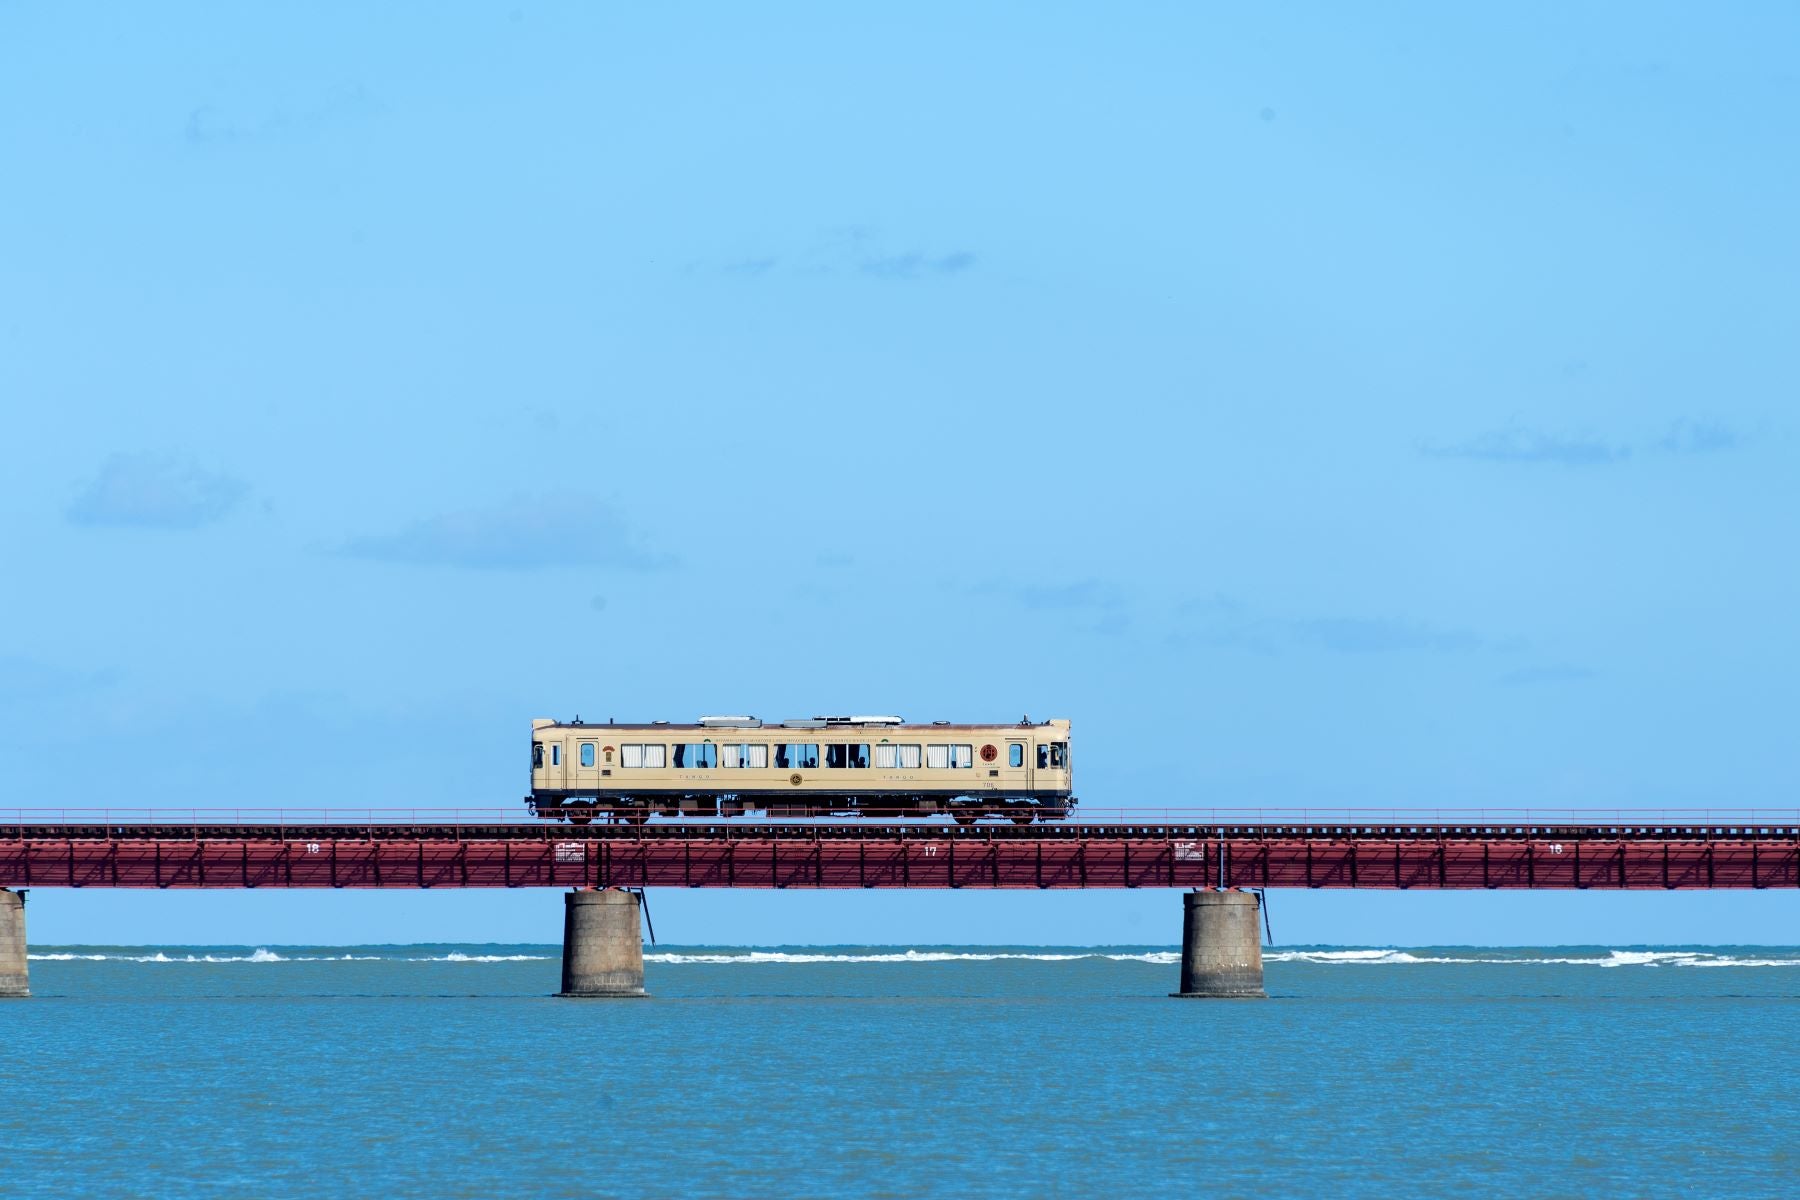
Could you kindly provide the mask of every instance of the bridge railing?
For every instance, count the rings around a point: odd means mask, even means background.
[[[1543,826],[1800,825],[1800,808],[1742,807],[1677,808],[1461,807],[1203,807],[1103,808],[1085,805],[1057,824],[1109,825],[1316,826],[1498,825]],[[0,808],[0,825],[70,824],[128,826],[258,825],[289,826],[445,825],[449,826],[546,825],[519,805],[500,807],[142,807],[84,806]],[[892,823],[888,818],[836,818],[825,812],[795,813],[790,810],[779,817],[756,813],[730,818],[733,825],[790,825],[828,823]],[[721,819],[713,816],[663,817],[650,817],[653,824],[715,824]],[[953,818],[906,818],[905,824],[949,825]],[[997,817],[983,823],[1008,824],[1008,818]]]

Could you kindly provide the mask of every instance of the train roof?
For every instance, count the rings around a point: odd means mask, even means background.
[[[898,716],[792,718],[782,721],[765,722],[752,716],[702,717],[692,723],[661,721],[639,722],[587,722],[577,718],[567,721],[539,718],[533,721],[533,730],[548,728],[591,730],[603,729],[713,733],[769,730],[810,732],[859,730],[864,732],[890,730],[929,731],[1032,729],[1069,725],[1069,720],[1061,718],[1035,722],[1026,719],[1016,722],[907,722]]]

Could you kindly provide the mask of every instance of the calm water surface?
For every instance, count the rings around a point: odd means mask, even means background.
[[[466,1196],[1352,1195],[1794,1195],[1800,1179],[1800,949],[1724,948],[1271,952],[1268,1002],[1172,1002],[1176,957],[1167,948],[718,950],[658,947],[648,965],[649,1001],[557,1001],[558,949],[534,945],[349,948],[33,947],[33,1000],[0,1003],[0,1193],[13,1196],[347,1194]]]

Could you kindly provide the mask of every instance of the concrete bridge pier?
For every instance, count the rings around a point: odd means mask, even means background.
[[[566,893],[561,996],[576,998],[642,997],[646,995],[640,926],[641,898],[637,893],[616,889],[582,889]]]
[[[1180,991],[1171,995],[1182,998],[1264,998],[1260,898],[1252,891],[1220,890],[1185,893]]]
[[[25,893],[0,888],[0,998],[29,997],[28,971],[24,911]]]

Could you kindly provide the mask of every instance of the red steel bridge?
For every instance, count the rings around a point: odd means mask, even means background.
[[[856,821],[677,821],[579,827],[496,817],[421,820],[418,813],[102,813],[18,810],[0,813],[0,887],[237,888],[675,887],[1068,889],[1077,888],[1675,889],[1800,887],[1800,814],[1562,813],[1552,815],[1336,810],[1332,813],[1191,811],[1018,825]]]

